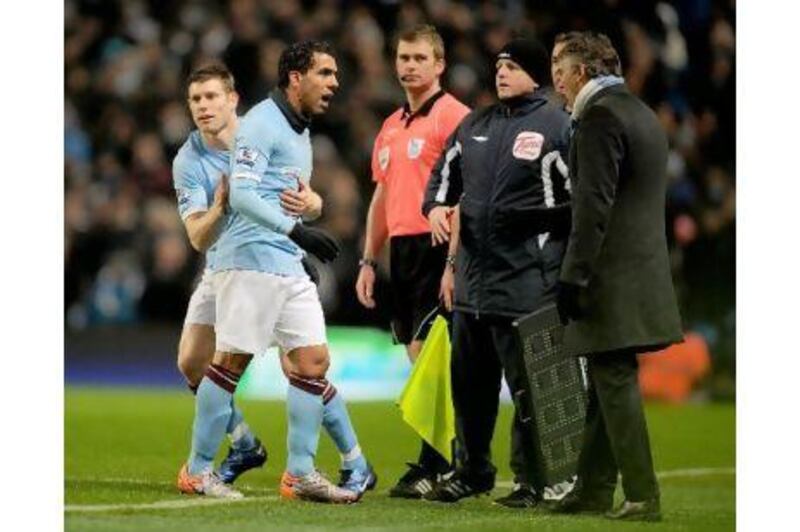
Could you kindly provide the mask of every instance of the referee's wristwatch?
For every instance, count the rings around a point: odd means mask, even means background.
[[[374,270],[376,270],[378,265],[376,261],[373,259],[367,258],[363,258],[359,260],[359,267],[368,266],[369,266]]]

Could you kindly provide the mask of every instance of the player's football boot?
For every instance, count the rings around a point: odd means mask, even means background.
[[[369,462],[365,470],[340,470],[340,478],[338,486],[345,489],[358,494],[359,499],[366,491],[374,489],[377,483],[377,476]]]
[[[281,498],[339,504],[347,504],[356,502],[360,498],[359,494],[335,485],[327,479],[319,472],[315,470],[307,475],[300,477],[293,476],[287,471],[282,475],[279,491]]]
[[[215,498],[234,499],[241,499],[244,497],[242,493],[232,488],[223,482],[211,469],[197,475],[190,475],[188,471],[188,465],[184,464],[179,473],[177,481],[177,486],[180,491],[185,494],[191,494],[202,495]]]
[[[232,447],[230,448],[227,456],[220,465],[217,473],[225,484],[231,484],[242,474],[250,469],[262,467],[266,462],[268,458],[268,454],[262,443],[256,437],[255,441],[256,445],[253,449],[244,451],[236,450]]]
[[[494,475],[472,475],[463,470],[458,470],[453,475],[437,484],[433,490],[425,494],[423,498],[426,500],[452,503],[464,498],[489,493],[494,488]]]
[[[402,476],[394,487],[389,492],[389,496],[397,498],[419,499],[433,490],[440,478],[438,474],[422,467],[414,463],[407,463],[409,470]]]

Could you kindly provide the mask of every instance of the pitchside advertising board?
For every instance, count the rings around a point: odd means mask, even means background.
[[[331,360],[328,377],[348,401],[397,400],[412,369],[403,345],[393,345],[390,334],[382,330],[359,327],[343,327],[331,326],[327,330]],[[272,349],[263,355],[254,358],[237,388],[237,395],[254,399],[285,399],[288,383],[281,370],[277,349]],[[504,382],[500,399],[510,402],[510,395]]]

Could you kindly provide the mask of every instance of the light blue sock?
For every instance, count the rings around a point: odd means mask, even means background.
[[[231,405],[232,393],[222,388],[206,376],[204,376],[197,390],[195,416],[193,425],[192,446],[188,464],[189,474],[196,475],[209,468],[213,467],[214,458],[225,435],[226,428],[231,415]]]
[[[314,460],[318,444],[320,428],[323,416],[322,395],[310,393],[290,384],[287,395],[288,432],[287,436],[288,458],[287,471],[294,476],[304,476],[314,471]]]
[[[236,405],[231,396],[231,404],[232,412],[227,427],[226,432],[230,439],[232,448],[239,451],[245,451],[250,450],[256,447],[255,437],[247,424],[244,420],[242,411]]]
[[[367,463],[362,453],[344,401],[340,393],[336,393],[324,406],[323,419],[323,426],[336,444],[342,458],[342,468],[350,470],[363,470],[367,469]]]

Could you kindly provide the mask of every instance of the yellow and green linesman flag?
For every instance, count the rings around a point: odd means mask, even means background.
[[[444,317],[438,316],[434,321],[412,370],[406,385],[398,400],[398,405],[401,409],[403,420],[409,425],[444,458],[452,462],[452,441],[455,437],[455,417],[452,399],[450,372],[451,349],[447,323]]]

